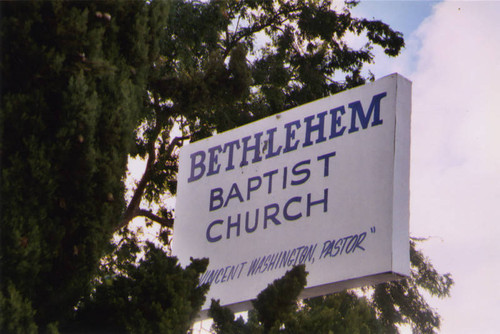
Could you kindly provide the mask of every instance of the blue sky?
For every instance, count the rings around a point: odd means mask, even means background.
[[[390,25],[396,30],[401,32],[406,36],[417,29],[424,19],[431,14],[433,6],[439,1],[397,1],[393,0],[389,1],[375,0],[366,0],[361,2],[354,10],[354,14],[370,19],[378,19]]]
[[[429,298],[430,304],[443,316],[442,333],[497,333],[497,318],[500,313],[500,293],[497,288],[500,281],[500,242],[500,136],[500,111],[497,105],[500,98],[500,1],[363,1],[354,11],[356,16],[380,19],[405,35],[406,47],[401,56],[395,59],[388,59],[378,49],[376,63],[369,68],[378,78],[396,71],[413,81],[411,173],[411,208],[410,231],[413,236],[430,238],[420,246],[440,272],[451,272],[456,283],[449,298],[443,300]]]
[[[417,42],[413,36],[425,19],[431,16],[434,5],[439,1],[428,1],[424,0],[418,1],[396,0],[385,1],[381,0],[363,0],[353,10],[353,15],[364,18],[380,20],[390,25],[393,29],[402,33],[405,39],[406,48],[403,52],[404,55],[412,60],[405,59],[406,62],[412,62],[410,67],[415,65],[416,55],[413,51],[413,43]],[[383,54],[381,49],[376,50],[376,58],[375,63],[368,68],[374,73],[377,79],[388,74],[388,70],[394,67],[395,62],[400,63],[400,57],[395,59],[387,57]],[[396,69],[401,73],[401,66]]]

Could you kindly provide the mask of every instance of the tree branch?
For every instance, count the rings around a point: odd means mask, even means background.
[[[155,144],[158,137],[161,131],[161,127],[158,125],[154,129],[155,139],[150,142],[148,146],[148,158],[145,171],[135,190],[132,198],[126,209],[122,219],[116,230],[118,230],[124,227],[133,219],[138,216],[144,215],[145,210],[140,209],[140,205],[147,185],[150,180],[157,158]],[[170,143],[165,153],[172,156],[174,148],[180,146],[184,140],[189,139],[188,135],[183,137],[175,137]],[[159,221],[156,219],[150,218],[153,220],[161,223],[161,216]],[[173,225],[173,219],[172,221],[172,227]]]
[[[155,144],[157,139],[160,132],[160,127],[158,123],[154,130],[154,140],[151,140],[148,144],[148,158],[145,170],[134,192],[132,199],[128,205],[126,210],[121,221],[116,230],[120,229],[127,225],[131,220],[137,216],[139,208],[140,203],[142,199],[146,186],[149,181],[153,166],[156,161],[156,151]]]
[[[175,147],[180,147],[184,140],[187,140],[191,138],[191,136],[185,136],[181,137],[175,137],[170,143],[166,151],[167,155],[171,156]]]
[[[258,32],[276,23],[281,24],[285,22],[290,19],[285,16],[293,13],[298,12],[303,7],[299,6],[287,9],[279,10],[276,14],[271,17],[266,19],[264,23],[255,23],[249,27],[243,28],[239,31],[235,31],[232,37],[231,41],[229,41],[226,49],[223,56],[223,59],[226,59],[229,54],[231,50],[238,42],[247,37],[253,35]],[[282,19],[283,15],[286,18]]]
[[[169,228],[173,228],[174,220],[175,219],[169,218],[164,218],[159,216],[155,214],[150,211],[142,209],[139,209],[137,215],[138,216],[142,216],[151,219],[151,220],[156,222],[165,227]]]

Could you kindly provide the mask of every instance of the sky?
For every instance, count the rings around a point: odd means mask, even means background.
[[[429,303],[442,317],[441,333],[498,333],[498,316],[500,312],[500,130],[500,111],[497,104],[500,98],[500,1],[364,1],[354,10],[357,16],[380,19],[404,34],[406,46],[401,56],[391,59],[378,52],[376,63],[369,69],[379,78],[395,71],[413,81],[412,102],[410,232],[411,236],[429,238],[419,245],[440,273],[452,273],[455,284],[451,292],[451,297],[446,299],[428,298]]]

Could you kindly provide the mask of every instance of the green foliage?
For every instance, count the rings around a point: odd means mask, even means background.
[[[142,2],[1,2],[2,53],[1,72],[2,81],[1,142],[2,181],[1,196],[1,292],[5,298],[23,300],[34,309],[30,316],[42,330],[50,323],[68,317],[76,303],[86,292],[125,207],[123,178],[127,168],[127,155],[133,144],[133,132],[143,114],[150,58],[157,48],[149,37],[151,20],[162,12],[163,5],[148,5]],[[26,311],[16,306],[13,310]]]
[[[298,296],[306,284],[306,278],[307,274],[304,265],[300,265],[287,272],[281,279],[277,279],[258,295],[256,299],[252,302],[254,310],[250,311],[249,320],[246,324],[241,317],[235,321],[233,313],[229,310],[220,306],[219,302],[213,300],[210,309],[209,314],[214,320],[213,330],[217,333],[223,334],[242,333],[278,333],[283,324],[293,316],[298,307]]]
[[[355,333],[361,334],[376,333],[383,333],[381,324],[376,315],[376,311],[365,297],[360,297],[352,292],[341,292],[329,296],[316,298],[305,301],[305,305],[291,321],[284,326],[292,333]]]
[[[244,321],[242,317],[235,320],[235,316],[233,312],[227,308],[221,307],[219,300],[212,300],[211,305],[209,312],[209,316],[213,319],[214,323],[213,323],[212,327],[215,332],[219,334],[225,334],[248,333],[252,333],[249,324]],[[258,333],[258,331],[254,331],[254,333]]]
[[[152,88],[165,101],[172,102],[167,108],[171,115],[182,115],[190,124],[193,134],[206,128],[222,131],[276,112],[364,83],[366,78],[361,75],[363,64],[373,61],[372,46],[381,45],[389,55],[397,55],[404,44],[401,34],[393,31],[383,22],[353,18],[349,11],[335,11],[330,1],[248,1],[174,2],[166,32],[172,38],[165,43],[164,58],[156,84]],[[360,34],[367,32],[367,45],[359,49],[352,49],[347,45],[346,38],[347,33]]]
[[[252,302],[254,308],[257,312],[257,319],[263,326],[265,332],[270,331],[273,327],[276,331],[281,325],[297,307],[297,299],[300,293],[306,284],[306,278],[305,265],[295,267],[286,273],[282,280],[276,280],[257,296],[256,300]]]
[[[35,311],[32,309],[30,301],[25,298],[24,299],[12,284],[7,287],[7,294],[5,295],[0,291],[0,327],[5,331],[9,333],[37,333],[38,328],[34,320]]]
[[[451,288],[454,282],[449,273],[441,276],[426,257],[416,247],[415,241],[412,240],[410,244],[410,260],[412,268],[412,274],[410,278],[398,281],[385,283],[380,284],[374,287],[373,303],[379,312],[379,317],[384,327],[384,332],[391,333],[396,333],[398,324],[410,324],[414,333],[435,333],[440,326],[440,317],[435,310],[430,307],[423,296],[420,290],[425,290],[431,295],[436,296],[441,298],[449,296]]]
[[[73,330],[93,332],[174,333],[185,333],[205,300],[206,286],[197,287],[200,273],[205,272],[208,260],[194,260],[189,267],[182,269],[175,258],[167,256],[164,251],[150,243],[143,250],[145,254],[145,258],[139,261],[137,265],[129,265],[128,270],[112,276],[103,277],[101,284],[97,285],[93,294],[81,302],[76,320],[68,330]]]

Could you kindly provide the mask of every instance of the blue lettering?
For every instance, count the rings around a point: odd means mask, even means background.
[[[367,114],[365,114],[362,106],[360,101],[351,102],[348,106],[352,109],[351,120],[351,126],[348,132],[351,133],[358,131],[359,129],[356,125],[356,114],[360,121],[362,128],[365,129],[368,127],[368,123],[373,113],[373,121],[371,124],[372,128],[374,126],[383,124],[383,120],[380,117],[380,102],[387,94],[386,92],[373,96]]]
[[[247,201],[250,200],[250,193],[259,189],[262,183],[262,179],[258,176],[256,176],[248,179],[247,188]],[[252,181],[253,182],[257,180],[256,185],[252,185]],[[266,175],[265,173],[264,176]]]
[[[240,219],[241,215],[239,214],[237,214],[237,219],[233,224],[231,221],[231,216],[228,217],[227,232],[226,239],[229,239],[231,235],[230,231],[231,231],[232,228],[236,227],[236,236],[239,237],[240,233]]]
[[[217,284],[219,283],[219,277],[221,273],[222,275],[223,269],[219,269],[221,270],[218,270],[214,281],[216,285]]]
[[[267,130],[268,138],[268,147],[269,145],[268,151],[265,158],[268,159],[277,156],[281,153],[282,146],[279,146],[276,151],[273,151],[274,145],[274,134],[277,130],[276,126],[275,128],[274,128]]]
[[[272,191],[272,179],[273,175],[277,174],[278,173],[278,169],[276,169],[271,171],[270,171],[263,174],[264,177],[268,177],[268,193],[269,195]]]
[[[332,139],[343,135],[346,128],[344,125],[340,130],[341,131],[337,131],[337,126],[341,127],[341,116],[345,114],[345,108],[346,107],[342,106],[337,108],[329,110],[332,116],[331,131],[329,138],[330,139]],[[337,116],[337,114],[339,111],[341,115]]]
[[[305,160],[296,164],[292,169],[292,173],[294,176],[298,176],[304,174],[305,174],[303,178],[298,180],[293,180],[291,181],[291,185],[299,185],[305,183],[309,178],[311,174],[310,170],[307,168],[301,169],[297,169],[300,167],[304,165],[308,165],[310,164],[310,160]]]
[[[336,154],[336,152],[334,151],[320,156],[318,156],[317,160],[319,161],[324,160],[324,177],[330,176],[329,175],[329,158],[334,157]]]
[[[228,281],[240,278],[240,276],[247,262],[245,261],[235,265],[229,265],[225,267],[213,270],[208,270],[203,274],[200,277],[198,286],[201,286],[205,284],[212,284],[212,283],[216,284],[228,282]]]
[[[206,169],[204,163],[205,158],[207,154],[203,151],[198,151],[190,155],[191,161],[191,166],[190,177],[188,178],[188,182],[192,182],[197,180],[201,178],[204,174]],[[197,161],[197,157],[200,157],[199,161]]]
[[[279,211],[279,205],[275,203],[268,205],[264,208],[264,229],[268,228],[267,227],[267,223],[270,219],[275,225],[279,225],[282,223],[275,217],[278,215]],[[271,213],[268,212],[272,209],[275,211]]]
[[[358,239],[356,243],[355,249],[359,248],[360,249],[363,251],[365,251],[365,248],[361,246],[361,244],[364,240],[366,237],[367,233],[365,232],[364,232],[360,234]]]
[[[300,213],[300,212],[294,215],[290,215],[288,212],[288,209],[291,203],[296,202],[300,203],[302,198],[298,196],[297,197],[293,197],[288,200],[284,207],[283,214],[284,218],[289,221],[292,221],[300,219],[302,217],[302,213]]]
[[[223,203],[223,199],[222,196],[223,192],[222,188],[215,188],[210,190],[210,211],[213,211],[218,209],[222,207]],[[218,205],[213,203],[217,201],[218,201]]]
[[[284,125],[284,126],[286,130],[286,136],[285,147],[283,151],[285,153],[292,151],[297,149],[299,142],[298,138],[293,144],[292,146],[291,141],[295,139],[295,130],[292,129],[292,126],[294,126],[298,129],[301,125],[299,120],[295,120],[297,121],[290,122]]]
[[[235,146],[238,150],[240,147],[240,145],[239,140],[235,140],[224,144],[224,154],[228,149],[228,163],[226,169],[226,171],[234,169],[235,167],[233,163],[233,158],[234,150]]]
[[[222,151],[222,147],[220,145],[216,146],[215,146],[208,149],[209,155],[209,162],[207,176],[218,174],[220,169],[220,165],[218,162],[218,157],[217,153],[219,153]]]
[[[278,254],[273,254],[270,261],[268,265],[268,271],[273,270],[275,265],[277,262]]]
[[[339,256],[343,254],[349,254],[353,253],[358,249],[362,251],[366,251],[362,244],[366,237],[368,233],[364,232],[360,234],[356,234],[338,239],[328,240],[324,242],[322,250],[319,259],[330,257],[334,257]]]
[[[287,183],[288,168],[286,167],[284,167],[283,179],[282,188],[282,189],[286,189]]]
[[[287,251],[285,251],[284,254],[281,259],[280,266],[281,267],[286,267],[287,265],[287,263],[291,253],[291,250]]]
[[[240,191],[236,183],[233,183],[228,196],[225,203],[224,202],[224,206],[225,208],[228,204],[229,200],[233,199],[234,198],[238,198],[240,202],[244,202],[244,200]]]
[[[293,265],[295,266],[298,262],[300,265],[300,261],[299,260],[303,250],[305,247],[306,246],[302,246],[297,248],[297,255],[296,257]]]
[[[256,230],[258,225],[259,209],[256,209],[255,218],[255,223],[253,227],[249,227],[249,216],[250,214],[248,210],[246,213],[245,230],[248,233],[252,233]]]
[[[228,142],[208,148],[206,152],[202,150],[190,154],[190,173],[188,179],[188,183],[199,180],[205,175],[209,176],[219,174],[224,166],[225,171],[235,170],[236,166],[242,167],[262,161],[263,157],[269,159],[298,149],[300,144],[305,147],[324,142],[328,139],[332,139],[343,136],[347,127],[343,125],[342,119],[346,113],[346,106],[340,106],[327,111],[323,111],[316,114],[304,117],[305,129],[300,133],[301,137],[299,139],[299,130],[302,124],[300,120],[294,120],[283,125],[281,132],[275,127],[242,138],[238,140]],[[347,133],[353,133],[363,129],[383,124],[383,120],[381,116],[381,100],[387,96],[387,91],[379,94],[374,95],[366,112],[360,100],[351,102],[347,106],[351,112],[350,126]],[[325,166],[324,177],[329,175],[328,169],[330,158],[335,155],[333,154],[320,156],[317,160],[324,160]],[[327,115],[331,116],[330,132],[328,138],[325,134],[325,124]],[[283,178],[283,190],[287,185],[287,169],[285,166]],[[241,150],[241,161],[235,161],[235,150]],[[276,136],[281,136],[280,140],[285,140],[283,145],[276,144]],[[294,175],[305,173],[307,170],[295,170]],[[271,180],[275,172],[273,171],[265,174]],[[261,149],[264,133],[266,138]],[[271,191],[271,182],[269,182],[269,194]],[[304,182],[305,178],[294,182]],[[222,154],[226,155],[221,161]]]
[[[334,257],[340,252],[341,255],[342,253],[342,249],[339,247],[343,244],[343,240],[345,239],[340,239],[339,241],[338,239],[334,246],[335,252],[333,255]]]
[[[314,254],[318,244],[313,244],[309,246],[301,246],[293,249],[281,251],[255,258],[252,260],[247,272],[247,276],[251,276],[280,268],[285,268],[308,262],[314,263]]]
[[[214,237],[212,236],[211,231],[215,224],[216,225],[221,225],[224,223],[223,220],[216,220],[209,224],[209,225],[206,232],[206,237],[209,242],[215,242],[219,241],[222,237],[222,235],[218,235]]]
[[[265,262],[266,258],[265,256],[263,257],[262,257],[256,269],[256,271],[260,272],[261,269]]]
[[[294,256],[296,255],[297,250],[295,249],[293,249],[290,254],[287,262],[287,266],[292,266],[294,264],[295,260]]]
[[[311,212],[311,207],[315,205],[323,204],[323,212],[327,212],[327,210],[328,204],[327,206],[328,200],[328,188],[325,188],[324,191],[324,198],[316,201],[312,201],[311,197],[312,197],[310,192],[307,196],[307,211],[306,216],[309,217]]]
[[[251,163],[255,163],[261,161],[262,159],[260,155],[260,139],[263,134],[263,132],[259,132],[254,135],[255,139],[255,145],[251,146],[250,147],[248,143],[251,138],[251,136],[249,136],[242,138],[243,146],[242,160],[240,164],[240,168],[241,167],[248,165],[247,157],[247,153],[252,150],[254,151],[254,156]]]
[[[313,115],[309,116],[303,119],[306,123],[306,128],[305,139],[303,145],[303,147],[310,146],[314,143],[311,140],[311,133],[314,131],[318,131],[318,137],[315,143],[317,144],[318,143],[326,141],[326,137],[324,135],[324,119],[327,113],[327,111],[323,111],[325,112],[318,113],[316,116],[319,120],[319,123],[315,125],[312,125],[312,120],[316,117]]]

